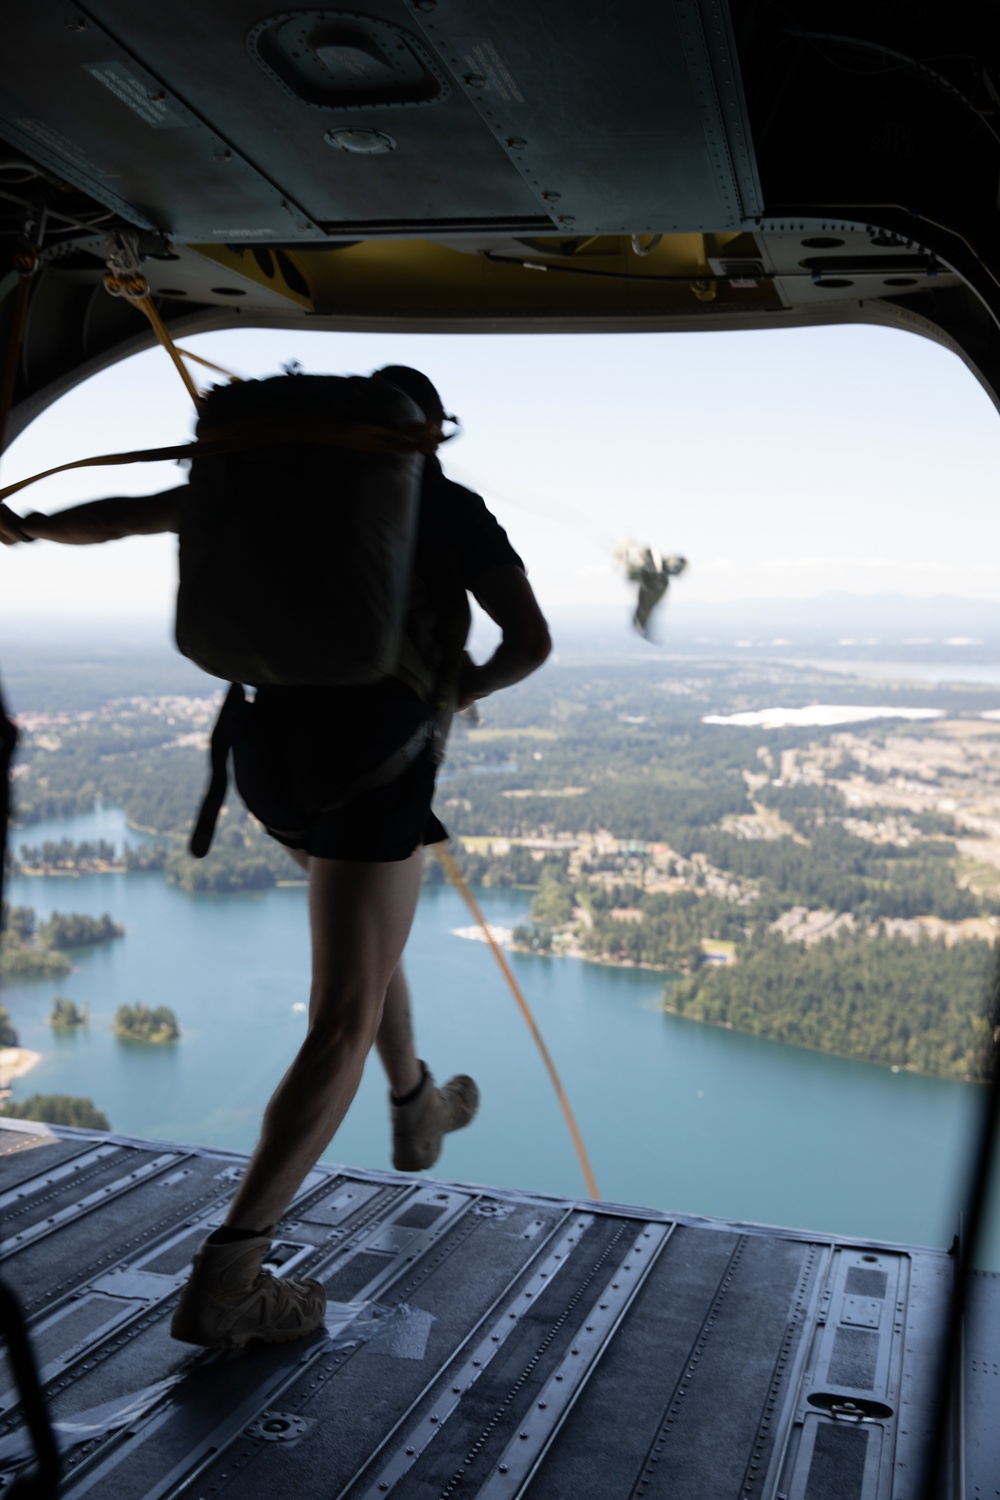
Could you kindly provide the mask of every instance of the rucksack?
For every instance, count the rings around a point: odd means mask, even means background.
[[[176,640],[179,649],[203,669],[232,683],[211,737],[211,779],[188,846],[196,858],[207,854],[228,784],[228,758],[244,703],[243,685],[371,686],[401,670],[408,684],[426,697],[433,686],[403,629],[409,607],[424,455],[412,447],[357,446],[358,433],[397,431],[402,441],[424,427],[423,414],[407,395],[380,378],[288,375],[216,388],[204,402],[195,434],[201,444],[243,430],[255,433],[254,449],[196,457],[181,508]],[[435,721],[429,704],[424,724],[386,759],[331,795],[331,809],[395,780],[435,737]],[[330,446],[307,435],[339,429],[354,435],[353,446]],[[268,428],[281,440],[259,447]]]
[[[286,375],[214,389],[201,406],[196,443],[98,456],[58,465],[0,489],[0,504],[16,535],[28,542],[3,502],[38,480],[73,469],[176,459],[193,461],[180,524],[181,569],[176,634],[179,649],[212,675],[253,684],[353,684],[377,682],[391,673],[406,645],[402,639],[415,546],[423,457],[443,441],[406,393],[379,378]],[[410,662],[409,675],[420,680],[419,664]]]
[[[268,447],[195,458],[181,504],[176,639],[179,650],[212,676],[252,685],[371,685],[392,674],[399,660],[415,549],[423,455],[412,450],[334,448],[317,442],[280,440]],[[328,428],[413,430],[424,416],[407,395],[380,378],[285,375],[215,388],[204,401],[195,433],[200,443],[243,430],[253,433],[258,444],[265,433]]]
[[[402,631],[409,606],[424,456],[443,440],[408,395],[382,378],[287,375],[215,388],[201,404],[195,444],[101,456],[58,466],[0,490],[0,502],[49,474],[82,467],[192,458],[190,482],[180,498],[180,574],[176,626],[177,647],[205,671],[232,683],[211,736],[211,781],[188,846],[197,858],[207,854],[227,786],[228,755],[244,700],[243,684],[338,686],[376,684],[396,672],[428,703],[428,714],[422,728],[383,762],[335,793],[332,808],[394,780],[437,735],[431,704],[435,679]]]

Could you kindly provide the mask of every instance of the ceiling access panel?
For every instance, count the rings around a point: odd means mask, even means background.
[[[674,0],[673,5],[626,7],[599,0],[547,0],[542,6],[497,6],[488,0],[414,0],[414,18],[482,119],[558,226],[578,234],[736,230],[760,211],[760,195],[727,7],[722,0]]]
[[[172,99],[183,99],[187,112],[223,137],[230,155],[203,184],[198,171],[171,186],[172,222],[176,236],[193,243],[322,241],[324,237],[406,236],[429,231],[553,232],[553,221],[414,23],[414,13],[399,0],[361,0],[342,8],[264,9],[245,0],[222,0],[209,6],[138,7],[130,0],[95,0],[86,7],[103,30],[138,59]],[[338,54],[360,54],[364,43],[382,58],[398,55],[406,61],[397,82],[378,80],[372,89],[345,89]],[[242,218],[234,207],[224,216],[213,206],[229,169],[235,178],[250,169],[259,185]],[[181,140],[177,129],[161,132],[175,151]]]
[[[77,186],[139,228],[156,229],[180,239],[224,239],[228,237],[320,237],[321,233],[302,210],[248,161],[230,138],[224,108],[212,124],[188,106],[178,80],[151,72],[141,47],[124,46],[85,9],[64,0],[41,0],[17,11],[15,44],[13,18],[7,22],[7,43],[0,51],[0,135],[57,176]],[[182,47],[186,44],[186,15],[176,6],[164,12]]]

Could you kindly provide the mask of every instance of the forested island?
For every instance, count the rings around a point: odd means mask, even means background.
[[[124,927],[114,921],[108,913],[95,917],[74,913],[53,912],[48,919],[40,923],[33,908],[24,906],[12,907],[4,902],[1,916],[3,943],[0,953],[0,977],[23,978],[54,978],[70,973],[71,965],[65,951],[97,944],[124,936]]]
[[[148,1007],[142,1004],[118,1006],[115,1013],[113,1030],[117,1036],[126,1040],[151,1044],[163,1044],[175,1041],[180,1037],[180,1030],[175,1013],[167,1006]]]
[[[63,997],[56,996],[53,1001],[53,1007],[49,1019],[49,1026],[56,1030],[71,1030],[86,1023],[87,1019],[86,1011],[81,1012],[78,1006],[73,1001]]]
[[[480,884],[524,888],[532,917],[514,936],[525,951],[649,967],[665,975],[664,1005],[686,1017],[889,1065],[962,1078],[980,1078],[988,1067],[994,1017],[990,989],[1000,922],[1000,723],[982,716],[1000,709],[997,689],[857,682],[807,667],[704,661],[688,665],[558,666],[483,705],[481,725],[456,724],[436,802],[467,878]],[[204,746],[216,705],[205,698],[143,698],[71,714],[40,716],[23,738],[16,792],[21,824],[103,802],[124,807],[131,824],[171,841],[122,851],[118,862],[129,873],[156,871],[191,893],[257,891],[304,877],[231,795],[208,859],[192,861],[184,845],[205,784]],[[705,721],[751,709],[819,701],[931,710],[942,716],[917,724],[886,717],[842,728],[769,728]],[[108,850],[29,844],[23,852],[78,863]],[[444,879],[438,861],[427,855],[424,880]],[[58,961],[62,949],[48,941],[43,951]]]

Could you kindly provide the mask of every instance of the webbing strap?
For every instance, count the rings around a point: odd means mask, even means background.
[[[414,424],[404,429],[373,423],[354,422],[325,425],[291,424],[285,427],[247,428],[220,428],[217,434],[190,442],[161,448],[97,456],[58,465],[0,489],[0,502],[40,480],[66,471],[88,467],[113,466],[144,462],[193,459],[220,454],[235,453],[295,442],[304,442],[361,452],[419,452],[431,455],[446,438],[428,424]]]
[[[158,341],[168,354],[176,368],[196,408],[200,408],[203,399],[184,363],[149,294],[148,285],[144,277],[137,275],[125,278],[116,275],[112,270],[104,278],[106,288],[112,295],[124,297],[146,316]]]
[[[210,745],[210,781],[189,841],[190,852],[196,858],[202,858],[209,852],[215,828],[228,786],[228,758],[235,734],[236,722],[245,700],[242,684],[234,683],[230,687],[212,733]]]
[[[242,378],[227,368],[219,365],[212,361],[187,349],[183,349],[175,345],[177,352],[185,358],[226,377],[232,383],[238,384],[242,383]]]

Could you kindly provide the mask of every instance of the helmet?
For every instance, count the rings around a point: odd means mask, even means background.
[[[445,412],[441,397],[428,377],[414,368],[401,365],[389,365],[374,372],[378,377],[389,382],[404,392],[422,409],[428,422],[440,424],[445,421],[456,422],[455,418]]]

